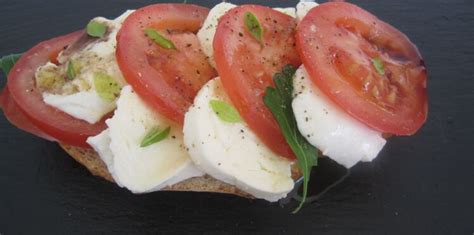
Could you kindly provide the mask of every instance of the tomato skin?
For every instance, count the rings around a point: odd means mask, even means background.
[[[352,116],[368,126],[381,132],[398,135],[410,135],[415,133],[427,119],[428,106],[426,89],[427,75],[423,60],[416,47],[403,33],[364,10],[352,4],[341,2],[328,2],[320,5],[309,12],[297,27],[296,40],[299,54],[314,84],[320,89],[333,101]],[[380,75],[372,64],[372,59],[379,56],[384,63],[386,74]]]
[[[37,127],[32,124],[32,123],[24,114],[19,108],[18,106],[11,97],[8,88],[4,88],[0,95],[0,108],[2,109],[5,116],[9,122],[18,128],[24,131],[44,139],[51,141],[55,141],[55,139],[49,136],[42,131]]]
[[[263,102],[263,96],[267,87],[274,86],[272,77],[275,73],[280,72],[283,67],[288,64],[298,67],[301,63],[295,47],[294,31],[296,27],[296,21],[291,17],[267,7],[255,5],[242,5],[231,10],[220,18],[213,44],[217,69],[226,92],[243,118],[258,137],[271,149],[279,155],[294,160],[295,156],[282,134],[278,124],[270,111]],[[263,30],[263,44],[259,43],[249,32],[244,23],[244,16],[245,12],[251,12],[258,18]]]
[[[206,57],[201,50],[199,42],[195,34],[202,26],[210,9],[190,4],[155,4],[138,9],[127,18],[117,36],[117,46],[116,55],[119,66],[126,80],[144,101],[162,115],[182,125],[184,121],[184,114],[192,104],[195,96],[200,88],[209,80],[216,76],[216,72],[209,64]],[[164,36],[173,42],[177,49],[165,49],[150,40],[142,31],[147,28],[152,28],[158,31]]]
[[[38,67],[45,64],[50,60],[50,56],[76,40],[84,32],[82,31],[72,33],[45,41],[38,44],[29,50],[19,59],[10,72],[8,79],[7,86],[11,97],[18,107],[31,123],[47,135],[63,143],[80,147],[89,147],[85,140],[90,136],[94,136],[98,134],[106,128],[104,120],[93,125],[81,120],[75,118],[43,102],[42,93],[35,86],[35,72]]]

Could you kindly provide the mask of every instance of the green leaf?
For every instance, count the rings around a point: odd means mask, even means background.
[[[232,123],[237,123],[242,121],[241,117],[237,110],[231,105],[223,101],[217,100],[211,100],[210,103],[211,108],[222,121]]]
[[[86,28],[87,34],[92,37],[96,37],[100,38],[104,36],[107,30],[107,26],[104,24],[93,20],[89,22]]]
[[[263,28],[262,27],[258,19],[254,14],[250,12],[246,12],[244,16],[244,22],[247,28],[247,29],[251,34],[258,42],[262,43]]]
[[[76,76],[76,69],[74,65],[74,63],[71,59],[68,63],[67,68],[66,74],[68,79],[71,80],[73,80]]]
[[[373,58],[372,61],[373,65],[378,73],[382,76],[386,75],[385,74],[384,66],[382,61],[381,58],[377,57],[375,58]]]
[[[145,34],[156,43],[163,48],[168,49],[176,49],[176,48],[172,41],[171,41],[163,36],[156,30],[152,28],[148,28],[144,30]]]
[[[22,54],[10,54],[12,55],[4,56],[1,58],[0,59],[0,68],[4,73],[7,77],[10,71],[13,67],[16,62],[18,61]]]
[[[157,128],[154,128],[149,131],[142,141],[140,146],[142,147],[146,147],[150,145],[154,144],[165,139],[169,134],[171,129],[171,127],[167,127],[165,130],[161,131]]]
[[[110,76],[104,73],[100,72],[96,72],[95,74],[94,72],[94,85],[95,89],[99,96],[105,100],[110,102],[114,100],[119,95],[121,88],[121,86]]]
[[[293,76],[296,70],[292,65],[286,65],[281,73],[275,74],[273,79],[276,87],[268,87],[264,96],[264,103],[270,110],[277,121],[287,142],[297,157],[299,167],[303,175],[303,192],[302,199],[298,207],[292,213],[297,213],[302,208],[307,196],[309,179],[312,167],[317,165],[318,150],[307,141],[298,130],[291,104],[292,103],[293,81]]]

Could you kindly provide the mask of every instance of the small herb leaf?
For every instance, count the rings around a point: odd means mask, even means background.
[[[246,12],[244,16],[244,22],[247,28],[247,29],[251,34],[258,42],[262,43],[263,28],[262,27],[258,19],[254,14],[250,12]]]
[[[74,62],[71,60],[70,59],[67,66],[67,70],[66,73],[67,77],[69,80],[73,80],[76,76],[76,69],[74,65]]]
[[[168,49],[176,49],[176,48],[172,41],[171,41],[163,36],[156,30],[152,28],[148,28],[144,30],[145,34],[156,43],[163,48]]]
[[[372,60],[373,65],[378,73],[382,76],[386,75],[385,74],[384,66],[382,60],[378,57],[374,58]]]
[[[16,62],[18,61],[22,54],[10,54],[12,55],[4,56],[1,58],[0,59],[0,68],[4,73],[7,77],[10,71],[13,67]]]
[[[104,73],[100,72],[96,72],[95,74],[94,72],[94,86],[96,91],[99,96],[105,100],[110,102],[114,100],[119,94],[121,89],[121,86],[110,76]]]
[[[100,38],[104,36],[107,30],[107,26],[104,24],[93,20],[89,22],[86,28],[87,34],[92,37],[96,37]]]
[[[161,131],[157,128],[152,128],[144,138],[141,143],[140,147],[146,147],[156,143],[163,140],[169,135],[171,128],[172,127],[167,127],[165,130]]]
[[[298,207],[292,212],[294,213],[298,212],[302,207],[307,197],[309,179],[312,167],[317,165],[318,150],[308,142],[301,134],[298,129],[292,108],[293,77],[295,70],[293,66],[287,64],[282,72],[274,75],[274,82],[277,88],[269,87],[267,88],[263,99],[265,104],[270,110],[277,121],[287,142],[297,157],[299,167],[303,175],[303,192],[302,199]]]
[[[231,105],[223,101],[217,100],[211,100],[210,103],[211,108],[222,121],[230,123],[237,123],[242,121],[241,117],[237,110]]]

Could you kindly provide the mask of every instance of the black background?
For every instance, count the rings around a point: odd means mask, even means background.
[[[390,0],[384,1],[354,0],[354,2],[405,32],[418,46],[424,57],[429,73],[430,114],[427,123],[414,137],[392,138],[375,162],[356,165],[348,179],[328,193],[318,202],[305,206],[299,214],[291,215],[291,207],[217,194],[160,192],[144,195],[134,195],[125,190],[92,176],[81,166],[69,157],[56,145],[24,133],[13,127],[0,114],[0,234],[35,233],[72,233],[125,232],[129,233],[184,232],[319,233],[368,233],[413,234],[474,234],[474,228],[474,124],[474,0]],[[90,18],[100,15],[113,18],[128,8],[135,8],[154,2],[141,0],[112,0],[54,1],[34,0],[28,1],[0,0],[0,55],[24,51],[39,41],[82,28]],[[270,5],[293,6],[297,1],[272,1]],[[188,2],[210,6],[220,1],[192,1]],[[271,1],[255,1],[254,3],[267,4]],[[3,87],[5,80],[2,75],[0,82]]]

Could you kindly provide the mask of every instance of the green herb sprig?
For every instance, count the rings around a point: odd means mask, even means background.
[[[70,59],[67,65],[66,74],[66,75],[69,80],[73,80],[76,76],[76,69],[73,61],[71,60]]]
[[[240,115],[236,109],[231,105],[223,101],[219,100],[211,100],[210,103],[209,103],[212,109],[221,120],[225,122],[232,123],[237,123],[242,121],[242,119]]]
[[[98,95],[103,99],[109,102],[111,102],[116,99],[119,95],[122,87],[121,87],[119,83],[115,81],[115,79],[107,74],[102,72],[98,72],[94,73],[93,81],[95,89],[96,90]]]
[[[270,110],[277,121],[287,142],[297,157],[299,167],[303,175],[303,192],[302,199],[298,207],[292,213],[296,213],[301,209],[307,197],[309,180],[312,167],[317,165],[318,150],[307,141],[298,130],[296,120],[292,108],[293,76],[295,73],[295,68],[290,65],[286,65],[281,73],[276,73],[273,78],[276,88],[268,87],[264,96],[264,103]]]
[[[262,43],[263,29],[258,19],[254,14],[250,12],[246,12],[244,16],[244,22],[246,26],[247,29],[254,38],[260,43]]]
[[[105,34],[107,30],[107,25],[104,24],[93,20],[91,21],[90,21],[86,27],[86,31],[89,36],[93,37],[102,38]]]
[[[159,130],[161,129],[155,128],[151,129],[148,133],[143,139],[140,145],[140,147],[146,147],[161,141],[165,139],[169,135],[171,128],[172,127],[167,127],[167,128],[161,131]]]
[[[148,28],[144,30],[145,35],[154,41],[156,43],[163,48],[168,49],[176,49],[176,48],[173,42],[162,35],[156,30],[152,28]]]
[[[385,71],[383,63],[381,59],[382,58],[377,57],[375,58],[373,58],[372,61],[373,65],[378,73],[382,76],[384,76],[385,75]]]

